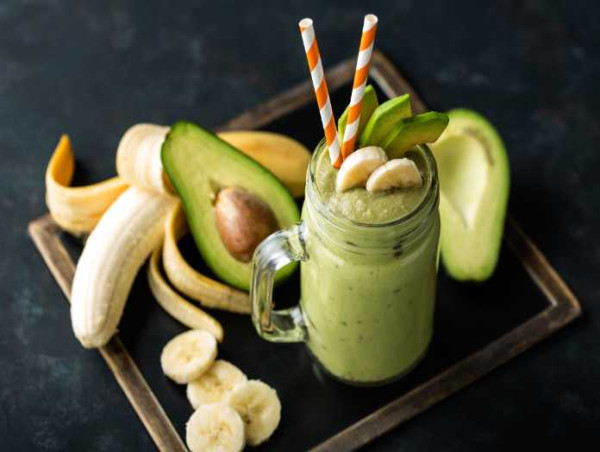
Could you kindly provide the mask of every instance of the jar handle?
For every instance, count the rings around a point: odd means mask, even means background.
[[[307,256],[304,244],[304,224],[300,223],[275,233],[266,238],[256,249],[253,258],[250,292],[252,308],[252,321],[258,333],[263,339],[273,342],[303,342],[306,337],[306,330],[301,309],[299,305],[289,309],[274,311],[272,300],[275,274],[280,268],[294,261],[304,261]]]

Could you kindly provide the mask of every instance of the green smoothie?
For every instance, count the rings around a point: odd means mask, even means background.
[[[360,187],[341,193],[334,191],[337,172],[332,166],[327,152],[318,147],[311,166],[307,199],[303,211],[307,260],[301,263],[301,305],[307,332],[307,344],[312,353],[329,373],[346,382],[356,384],[381,384],[399,377],[411,369],[425,353],[432,335],[436,283],[439,228],[437,175],[430,151],[424,146],[409,152],[406,156],[415,162],[423,178],[423,186],[410,189],[399,189],[373,194]]]

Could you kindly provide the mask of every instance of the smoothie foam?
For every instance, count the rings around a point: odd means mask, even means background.
[[[351,189],[342,193],[336,192],[335,183],[338,172],[332,165],[326,152],[321,154],[317,164],[316,175],[317,189],[322,200],[331,211],[348,219],[359,223],[372,224],[384,223],[397,220],[405,216],[415,209],[422,201],[429,188],[430,178],[424,177],[424,184],[420,187],[405,189],[398,189],[377,193],[371,193],[361,187]],[[408,151],[405,157],[414,161],[422,176],[428,172],[427,163],[421,150]]]

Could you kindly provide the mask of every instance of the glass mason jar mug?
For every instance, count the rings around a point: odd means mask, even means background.
[[[436,165],[430,150],[425,145],[418,148],[425,160],[424,183],[427,190],[419,205],[409,214],[388,223],[369,224],[354,222],[330,210],[322,198],[315,179],[317,163],[327,147],[321,142],[314,151],[307,177],[306,194],[301,223],[271,235],[257,248],[253,260],[251,292],[253,322],[260,336],[272,342],[305,342],[312,354],[327,372],[339,380],[356,385],[378,385],[397,379],[416,366],[425,353],[432,336],[437,274],[437,260],[440,223],[438,210],[439,192]],[[273,310],[272,294],[275,271],[293,261],[300,261],[301,295],[299,306],[284,310]]]

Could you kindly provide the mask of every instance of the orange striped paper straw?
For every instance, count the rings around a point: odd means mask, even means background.
[[[348,117],[342,144],[342,158],[345,159],[354,151],[360,119],[360,114],[362,106],[364,91],[368,76],[377,27],[378,18],[373,13],[365,16],[354,78],[353,86]]]
[[[313,21],[309,18],[305,18],[299,22],[299,26],[310,71],[313,85],[319,109],[327,146],[332,164],[336,169],[341,166],[342,160],[336,124],[331,104],[320,55],[313,25]]]

